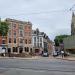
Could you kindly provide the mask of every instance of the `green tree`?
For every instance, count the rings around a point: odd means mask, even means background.
[[[4,42],[3,38],[4,40],[7,35],[9,27],[8,25],[10,25],[6,22],[1,22],[0,20],[0,36],[2,36],[2,45],[3,43],[2,48],[5,48],[5,47],[4,43],[5,45],[5,40]],[[6,49],[5,49],[5,53],[6,53]]]
[[[10,25],[6,22],[0,22],[0,36],[4,36],[3,37],[7,35],[9,27],[7,26]]]
[[[70,35],[59,35],[57,36],[56,36],[54,40],[55,44],[55,46],[59,46],[60,43],[63,43],[63,39],[69,36]]]

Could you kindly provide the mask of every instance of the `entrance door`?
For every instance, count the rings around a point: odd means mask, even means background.
[[[23,52],[23,48],[21,46],[19,49],[19,53],[22,53]]]
[[[39,49],[35,49],[35,53],[39,53]]]

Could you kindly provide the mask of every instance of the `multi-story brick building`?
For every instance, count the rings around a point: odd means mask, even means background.
[[[45,51],[50,53],[52,49],[52,45],[53,46],[51,41],[47,35],[43,32],[40,32],[39,29],[33,30],[32,29],[32,23],[30,22],[21,21],[13,19],[8,18],[5,20],[8,24],[9,22],[9,28],[7,36],[6,35],[5,39],[2,39],[2,36],[0,36],[0,46],[2,46],[2,44],[5,48],[6,53],[11,54],[17,54],[15,55],[25,53],[27,54],[32,53],[34,53],[38,55]]]
[[[8,47],[7,52],[13,53],[16,54],[28,52],[28,53],[32,51],[32,26],[31,22],[20,21],[12,19],[7,18],[6,21],[7,22],[9,23],[9,29],[7,37],[7,45]]]

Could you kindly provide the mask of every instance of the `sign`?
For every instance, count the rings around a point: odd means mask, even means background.
[[[0,53],[5,53],[5,48],[0,47]]]

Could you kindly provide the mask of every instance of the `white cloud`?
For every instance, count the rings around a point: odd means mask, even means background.
[[[71,16],[71,12],[63,12],[59,11],[60,10],[62,10],[69,9],[75,2],[75,0],[0,0],[0,17],[5,18],[10,17],[8,18],[13,18],[21,20],[28,20],[32,22],[33,24],[33,29],[38,27],[40,30],[40,31],[44,31],[45,32],[49,35],[52,40],[53,40],[56,35],[61,34],[65,34],[63,33],[70,34],[70,28]],[[54,10],[58,10],[55,13]],[[39,13],[41,14],[36,14]],[[43,12],[45,13],[42,13]]]

